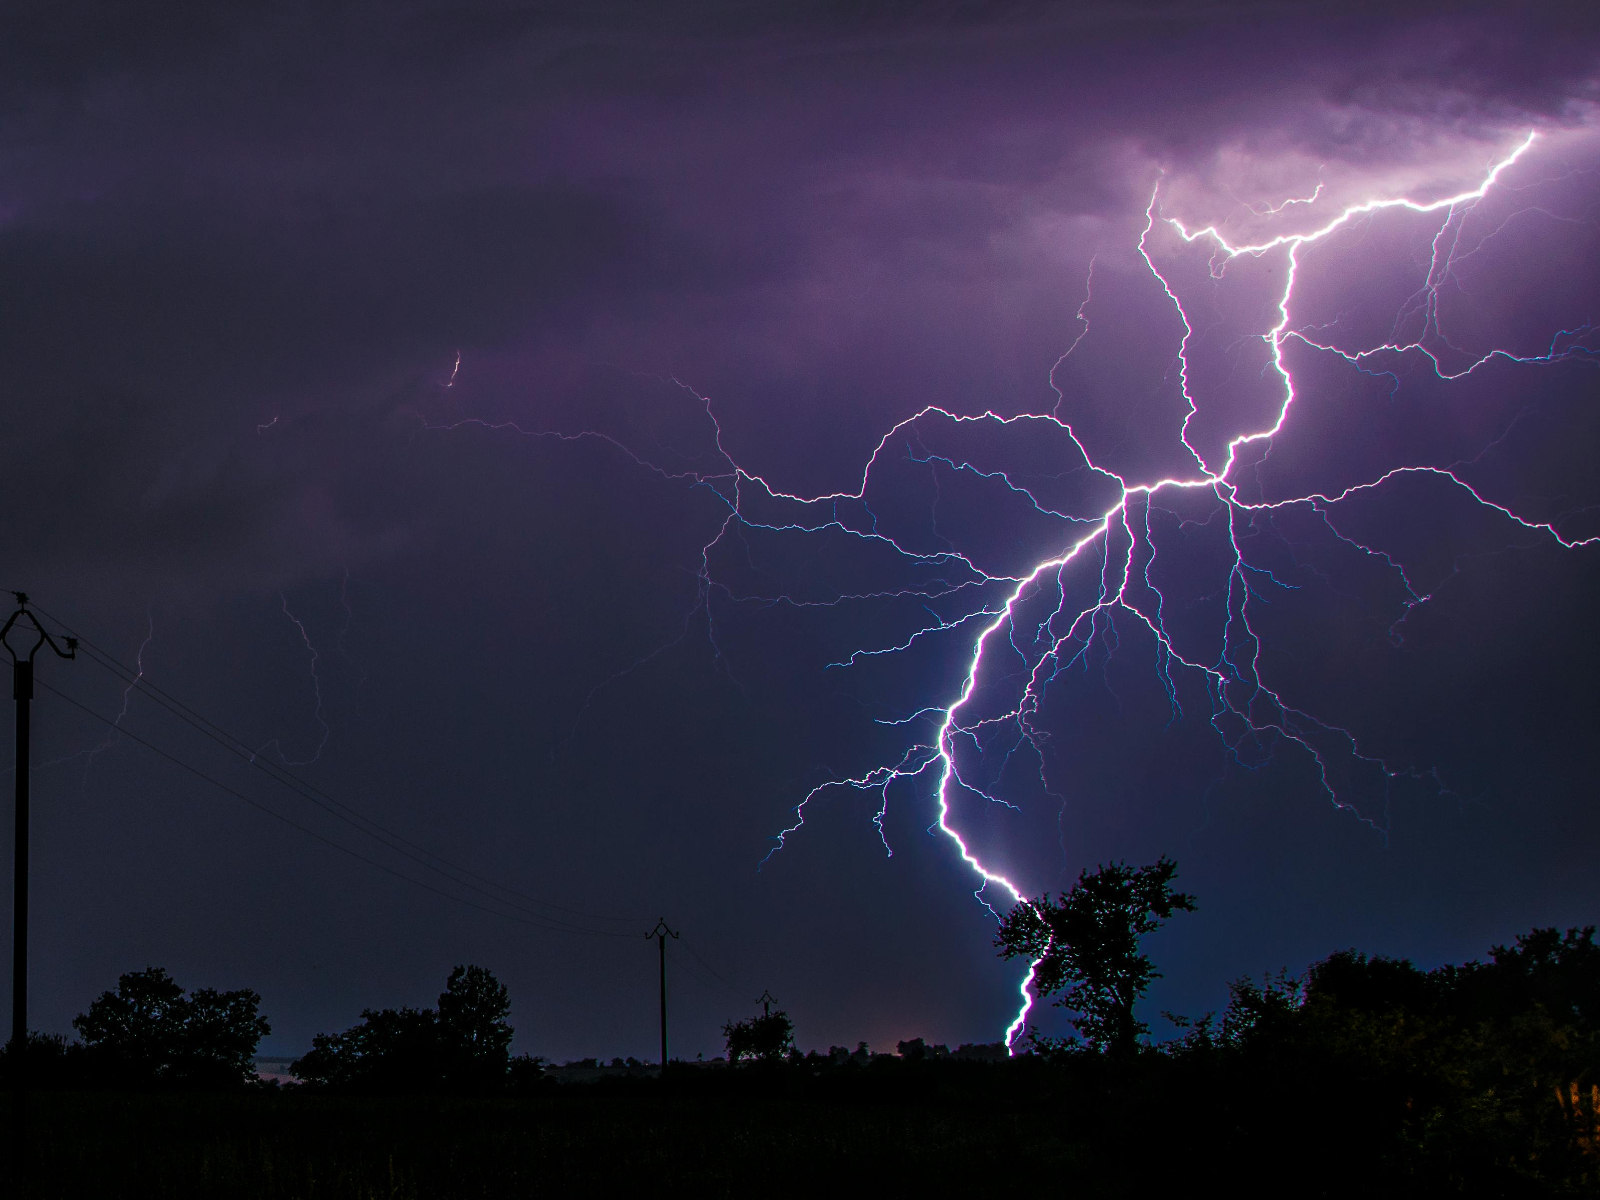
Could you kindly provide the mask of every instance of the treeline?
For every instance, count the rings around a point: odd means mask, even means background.
[[[1156,1043],[1139,1005],[1157,971],[1141,939],[1197,902],[1174,888],[1176,865],[1166,860],[1139,869],[1118,863],[1083,874],[1070,892],[1023,901],[1000,923],[997,949],[1033,965],[1035,991],[1067,1011],[1075,1037],[1028,1036],[1008,1054],[1002,1045],[944,1048],[911,1038],[892,1055],[841,1047],[802,1053],[789,1015],[777,1008],[726,1025],[722,1065],[671,1063],[665,1078],[633,1060],[550,1069],[537,1057],[512,1055],[508,990],[481,966],[457,966],[433,1008],[367,1010],[344,1032],[320,1035],[290,1069],[304,1092],[337,1095],[526,1095],[557,1090],[551,1077],[598,1080],[596,1095],[673,1088],[685,1095],[928,1106],[1016,1108],[1056,1114],[1060,1154],[1101,1166],[1125,1157],[1140,1178],[1207,1177],[1233,1162],[1248,1162],[1265,1187],[1273,1172],[1316,1166],[1315,1194],[1338,1194],[1379,1181],[1405,1181],[1417,1193],[1593,1195],[1600,1191],[1600,950],[1593,928],[1532,930],[1477,961],[1425,970],[1408,961],[1341,950],[1299,974],[1235,981],[1223,1012],[1191,1018],[1166,1014],[1177,1035]],[[254,991],[184,990],[159,967],[125,975],[74,1021],[79,1040],[39,1035],[0,1054],[0,1074],[25,1069],[35,1086],[70,1089],[195,1090],[266,1088],[253,1071],[256,1046],[269,1029]]]
[[[23,1048],[9,1042],[0,1053],[0,1079],[9,1084],[20,1071],[34,1088],[141,1090],[145,1089],[216,1090],[242,1087],[256,1080],[254,1057],[261,1038],[270,1032],[270,1024],[259,1013],[260,995],[248,990],[220,992],[206,987],[187,993],[163,968],[150,968],[120,976],[117,990],[104,993],[72,1022],[81,1040],[30,1032]]]
[[[105,992],[73,1021],[79,1040],[31,1032],[20,1056],[10,1043],[0,1053],[0,1083],[10,1083],[21,1070],[31,1087],[64,1090],[124,1090],[211,1091],[271,1087],[256,1074],[255,1058],[260,1039],[270,1033],[270,1024],[259,1012],[260,996],[249,989],[225,992],[204,988],[188,993],[161,967],[121,975],[116,990]],[[529,1055],[512,1056],[509,991],[481,966],[456,966],[434,1009],[363,1010],[359,1024],[341,1033],[316,1035],[310,1052],[291,1063],[291,1073],[309,1090],[348,1094],[493,1094],[528,1090],[540,1080],[544,1061]]]
[[[836,1095],[877,1094],[907,1103],[955,1085],[967,1104],[1018,1102],[1052,1107],[1093,1158],[1125,1156],[1135,1179],[1211,1174],[1229,1157],[1251,1163],[1264,1187],[1270,1171],[1316,1168],[1315,1194],[1338,1194],[1379,1181],[1403,1180],[1420,1193],[1595,1195],[1600,1191],[1600,950],[1594,928],[1538,929],[1490,949],[1486,960],[1423,970],[1407,960],[1342,950],[1300,974],[1234,981],[1223,1013],[1191,1018],[1163,1013],[1179,1035],[1157,1044],[1138,1006],[1159,971],[1141,946],[1142,938],[1198,902],[1173,888],[1177,866],[1165,859],[1141,868],[1116,863],[1083,873],[1069,893],[1022,901],[1006,916],[996,936],[1000,953],[1032,964],[1036,992],[1069,1012],[1076,1037],[1028,1036],[1004,1065],[984,1065],[981,1052],[951,1055],[917,1041],[902,1042],[897,1057],[857,1052],[799,1053],[786,1015],[778,1011],[726,1027],[730,1060],[757,1062],[774,1085]]]
[[[1184,1032],[1166,1045],[1154,1046],[1136,1007],[1157,973],[1140,940],[1177,914],[1195,910],[1196,898],[1173,889],[1177,865],[1166,859],[1139,869],[1120,862],[1083,873],[1069,893],[1020,902],[1001,924],[995,943],[1001,954],[1034,963],[1036,989],[1070,1012],[1078,1038],[1032,1038],[1036,1054],[1074,1074],[1081,1091],[1102,1100],[1084,1119],[1114,1141],[1140,1125],[1139,1108],[1164,1114],[1167,1145],[1225,1145],[1265,1163],[1304,1163],[1312,1146],[1334,1154],[1322,1167],[1325,1176],[1360,1186],[1365,1171],[1483,1194],[1520,1194],[1523,1190],[1591,1195],[1600,1184],[1600,951],[1594,929],[1537,929],[1489,950],[1488,961],[1423,970],[1408,961],[1344,950],[1300,975],[1234,982],[1225,1012],[1192,1020],[1165,1014]]]
[[[1600,1182],[1600,957],[1591,927],[1571,930],[1539,929],[1491,950],[1488,961],[1421,970],[1408,961],[1345,951],[1320,961],[1302,976],[1236,981],[1222,1016],[1187,1023],[1184,1035],[1155,1052],[1138,1053],[1127,1074],[1139,1075],[1143,1060],[1160,1059],[1147,1077],[1191,1098],[1205,1125],[1232,1143],[1276,1148],[1303,1146],[1311,1129],[1320,1144],[1354,1146],[1356,1158],[1484,1194],[1513,1193],[1539,1184],[1590,1193]],[[1094,1053],[1087,1045],[1056,1043],[1046,1052],[1068,1061]]]
[[[313,1090],[344,1093],[446,1093],[485,1094],[526,1091],[539,1083],[544,1060],[528,1055],[510,1055],[513,1030],[507,1020],[510,1009],[509,992],[488,970],[477,966],[457,966],[451,974],[435,1009],[401,1009],[363,1010],[360,1023],[343,1033],[316,1035],[311,1051],[290,1065],[291,1073]]]

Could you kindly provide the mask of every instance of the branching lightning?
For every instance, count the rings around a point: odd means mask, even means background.
[[[896,784],[931,786],[937,829],[976,877],[980,904],[992,887],[1007,905],[1026,901],[1024,888],[974,852],[952,816],[958,794],[991,804],[1008,803],[966,766],[1004,738],[1006,756],[1031,750],[1046,794],[1052,795],[1039,717],[1046,690],[1068,670],[1085,667],[1094,646],[1113,651],[1127,628],[1148,639],[1175,719],[1183,714],[1177,679],[1184,674],[1204,685],[1211,724],[1231,761],[1255,767],[1283,750],[1306,757],[1328,801],[1354,812],[1341,779],[1347,769],[1379,782],[1438,775],[1391,762],[1365,748],[1353,732],[1301,708],[1267,678],[1257,615],[1264,589],[1292,587],[1247,554],[1246,539],[1257,519],[1292,508],[1312,513],[1340,542],[1377,561],[1400,580],[1406,613],[1430,600],[1396,556],[1340,530],[1337,511],[1351,499],[1408,477],[1463,495],[1520,533],[1572,550],[1598,542],[1525,515],[1462,476],[1463,463],[1407,463],[1345,488],[1264,500],[1240,489],[1247,447],[1267,451],[1294,414],[1299,394],[1286,349],[1293,344],[1374,374],[1379,363],[1419,357],[1443,381],[1460,380],[1494,359],[1528,365],[1597,358],[1588,325],[1558,331],[1540,355],[1493,348],[1462,366],[1446,367],[1440,348],[1461,357],[1439,326],[1438,291],[1453,265],[1465,217],[1536,143],[1533,133],[1487,169],[1476,187],[1441,199],[1378,198],[1351,205],[1308,232],[1281,233],[1253,243],[1234,243],[1215,224],[1195,228],[1161,213],[1161,183],[1151,193],[1137,253],[1183,327],[1175,353],[1177,384],[1187,408],[1177,435],[1192,470],[1155,479],[1130,478],[1097,461],[1064,413],[1056,372],[1089,336],[1094,279],[1092,261],[1075,340],[1049,372],[1056,403],[1048,413],[966,415],[931,405],[895,424],[879,440],[853,489],[807,496],[783,490],[733,459],[709,399],[680,383],[709,422],[719,466],[709,471],[664,469],[607,433],[527,430],[512,422],[460,421],[433,429],[475,424],[541,437],[602,439],[663,480],[686,482],[713,492],[726,509],[711,538],[699,548],[697,600],[674,644],[689,634],[699,613],[715,653],[722,657],[711,600],[806,606],[907,598],[922,602],[932,619],[888,645],[861,647],[830,666],[842,670],[875,657],[900,653],[928,638],[957,638],[970,648],[954,693],[883,724],[917,731],[894,758],[857,774],[831,777],[801,796],[792,823],[775,836],[774,855],[804,827],[807,807],[827,791],[852,790],[876,797],[875,827],[892,855],[883,822]],[[1201,406],[1191,388],[1191,349],[1197,330],[1153,243],[1167,230],[1183,245],[1209,249],[1211,277],[1220,280],[1232,262],[1276,256],[1284,271],[1269,327],[1259,333],[1278,398],[1269,419],[1235,434],[1209,457],[1193,437]],[[1420,332],[1375,345],[1341,347],[1325,331],[1297,325],[1293,313],[1304,250],[1354,225],[1400,211],[1439,218],[1425,278],[1403,316],[1420,320]],[[885,531],[871,503],[874,472],[903,449],[909,462],[998,484],[1062,526],[1060,548],[1023,572],[994,571],[950,542],[929,549]],[[720,579],[712,566],[716,550],[739,531],[844,537],[890,552],[922,574],[912,584],[815,597],[754,594]],[[1158,501],[1184,495],[1211,506],[1210,517],[1178,526],[1220,524],[1230,561],[1219,596],[1223,613],[1215,653],[1196,650],[1168,625],[1167,599],[1156,582]],[[1028,478],[922,448],[920,429],[931,424],[1037,430],[1064,438],[1072,459],[1062,469],[1082,471],[1107,498],[1077,512],[1046,502]],[[1324,202],[1321,181],[1313,192],[1252,213],[1257,217],[1302,217]],[[1036,962],[1020,982],[1020,1008],[1005,1034],[1013,1046],[1029,1019]],[[1089,600],[1070,599],[1069,573],[1096,570]],[[1010,701],[997,709],[992,695],[1015,677]]]

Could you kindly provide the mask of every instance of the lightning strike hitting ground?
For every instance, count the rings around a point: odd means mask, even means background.
[[[1285,747],[1307,757],[1326,797],[1339,808],[1355,811],[1342,775],[1355,770],[1382,787],[1401,777],[1425,778],[1442,788],[1436,772],[1402,767],[1364,749],[1354,734],[1289,702],[1264,675],[1255,606],[1263,586],[1289,587],[1247,556],[1243,538],[1257,517],[1296,508],[1312,513],[1338,541],[1378,561],[1399,578],[1407,598],[1396,626],[1428,599],[1392,554],[1340,531],[1335,514],[1345,502],[1409,476],[1457,491],[1518,530],[1572,550],[1600,539],[1566,534],[1550,521],[1531,519],[1461,477],[1462,463],[1405,463],[1337,491],[1256,500],[1241,493],[1241,453],[1252,446],[1267,451],[1296,411],[1297,389],[1286,346],[1337,357],[1370,375],[1377,361],[1419,355],[1442,381],[1460,380],[1494,359],[1523,364],[1597,360],[1589,326],[1558,331],[1542,355],[1492,349],[1454,370],[1443,365],[1439,347],[1456,351],[1439,326],[1438,290],[1452,269],[1464,218],[1536,143],[1532,132],[1466,191],[1431,201],[1387,196],[1350,205],[1313,230],[1234,245],[1216,224],[1195,228],[1160,214],[1161,184],[1152,192],[1137,252],[1183,327],[1175,352],[1177,383],[1187,410],[1176,433],[1191,471],[1153,479],[1132,479],[1096,461],[1063,410],[1067,402],[1055,373],[1090,335],[1093,262],[1077,317],[1082,329],[1048,375],[1058,403],[1047,413],[964,415],[932,405],[897,423],[878,441],[854,490],[808,495],[785,492],[732,459],[709,400],[683,385],[709,422],[721,468],[711,472],[664,469],[609,434],[554,432],[471,419],[428,428],[480,425],[541,437],[603,440],[658,477],[712,490],[726,512],[699,554],[697,599],[673,645],[688,637],[699,613],[720,662],[712,598],[809,606],[910,597],[930,605],[971,598],[963,611],[937,617],[887,646],[860,648],[832,666],[842,669],[941,636],[969,638],[970,652],[954,694],[882,725],[929,729],[889,761],[856,775],[827,779],[800,798],[792,824],[778,833],[769,858],[803,827],[808,804],[830,789],[856,790],[877,796],[875,827],[892,855],[883,825],[893,785],[931,779],[937,828],[978,880],[978,900],[993,886],[1007,905],[1025,901],[1026,889],[975,853],[952,817],[955,794],[1013,808],[963,765],[974,752],[980,763],[1002,733],[1011,739],[1004,756],[1031,748],[1045,794],[1060,798],[1047,778],[1040,710],[1046,691],[1069,667],[1083,667],[1097,642],[1110,653],[1119,645],[1118,621],[1148,635],[1174,719],[1183,715],[1175,676],[1186,673],[1205,685],[1211,724],[1232,761],[1256,767]],[[1209,246],[1211,279],[1221,280],[1232,262],[1277,256],[1283,271],[1271,328],[1249,336],[1263,343],[1278,398],[1268,420],[1237,432],[1209,457],[1192,438],[1202,406],[1190,387],[1195,325],[1152,240],[1169,229],[1183,246]],[[1398,213],[1439,217],[1426,276],[1406,314],[1423,318],[1418,335],[1351,349],[1296,324],[1293,309],[1303,250],[1353,226]],[[994,483],[1066,527],[1059,550],[1017,574],[993,573],[948,541],[944,549],[916,549],[884,531],[868,497],[875,471],[904,443],[907,460]],[[740,592],[713,572],[712,556],[734,529],[858,538],[934,575],[930,581],[901,588],[870,589],[821,600]],[[1194,650],[1168,626],[1165,597],[1155,581],[1157,498],[1186,494],[1207,499],[1224,524],[1228,559],[1217,654]],[[1110,503],[1078,513],[1046,503],[1022,477],[917,448],[929,423],[1047,431],[1071,444],[1074,463],[1101,483]],[[1250,211],[1258,218],[1302,219],[1322,202],[1324,183],[1307,195]],[[1020,983],[1020,1008],[1004,1035],[1013,1047],[1030,1015],[1035,962]],[[1080,566],[1099,575],[1088,603],[1070,600],[1069,572]],[[1020,680],[1009,703],[997,707],[991,697],[1009,674]]]

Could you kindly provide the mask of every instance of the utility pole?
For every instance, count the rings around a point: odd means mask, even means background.
[[[664,1080],[668,1061],[667,1000],[665,969],[665,938],[669,936],[676,940],[680,934],[671,930],[661,917],[654,929],[644,934],[647,940],[653,937],[658,941],[660,992],[660,1035],[662,1072]]]
[[[12,1129],[14,1174],[20,1175],[25,1160],[27,1005],[27,942],[29,871],[30,708],[34,690],[33,672],[34,658],[40,648],[47,646],[61,659],[74,659],[78,640],[66,637],[63,651],[28,609],[26,593],[14,592],[18,607],[0,629],[0,642],[13,660],[13,691],[16,707],[13,976],[13,1001],[11,1051],[13,1058],[13,1098]],[[27,640],[30,625],[34,643],[23,652],[8,641],[14,629],[18,630],[19,642]]]
[[[776,998],[772,997],[769,990],[764,990],[762,996],[757,998],[758,1002],[763,1004],[763,1017],[770,1017],[770,1004],[776,1002]]]

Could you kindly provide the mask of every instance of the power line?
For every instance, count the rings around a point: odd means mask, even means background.
[[[713,968],[698,952],[691,943],[683,942],[682,945],[700,965],[706,971],[720,984],[734,994],[743,994],[744,990],[731,983]]]
[[[448,873],[452,870],[536,905],[594,920],[626,921],[631,919],[590,913],[531,896],[449,860],[390,829],[297,776],[253,750],[243,740],[225,730],[97,648],[90,647],[89,660],[115,674],[131,685],[146,689],[157,704],[256,769],[313,804],[424,867],[503,903],[510,903]]]
[[[370,858],[287,817],[219,781],[54,688],[49,689],[90,716],[222,790],[319,841],[420,888],[475,909],[546,930],[591,936],[628,937],[632,934],[585,927],[528,909],[471,883],[473,879],[533,905],[593,921],[624,922],[634,919],[587,912],[532,896],[446,858],[388,828],[255,751],[244,741],[74,630],[64,620],[33,605],[34,610],[76,638],[89,660],[145,694],[163,709],[279,784],[332,816],[430,871],[497,904],[524,914],[519,917],[440,889]],[[691,942],[681,943],[702,970],[730,993],[742,996],[748,989],[732,984],[703,957]]]
[[[635,935],[606,930],[587,929],[569,924],[558,924],[502,911],[451,893],[408,875],[329,838],[233,788],[144,738],[118,726],[114,720],[99,713],[43,681],[38,681],[37,686],[45,689],[92,718],[119,731],[140,745],[229,795],[324,844],[413,885],[462,905],[506,919],[551,931],[603,937],[630,937]]]
[[[721,996],[725,986],[703,967],[690,958],[680,958],[677,963],[685,976],[690,979],[707,994]]]
[[[249,744],[175,697],[81,635],[78,643],[86,649],[88,659],[132,686],[141,688],[161,707],[273,780],[326,812],[428,870],[498,903],[546,920],[559,920],[535,912],[473,884],[472,879],[533,905],[593,921],[630,922],[633,918],[590,913],[532,896],[436,854],[342,802],[251,749]],[[58,617],[39,609],[40,613],[70,633],[77,633]],[[126,733],[118,724],[111,727]]]
[[[343,804],[250,751],[210,732],[157,697],[156,702],[248,764],[262,771],[267,777],[359,832],[373,838],[378,843],[459,886],[474,892],[494,902],[548,921],[560,920],[535,911],[457,876],[452,871],[480,879],[491,886],[536,905],[592,920],[620,920],[612,917],[584,912],[530,897],[442,858]],[[107,722],[113,728],[137,741],[137,737],[115,722]]]

